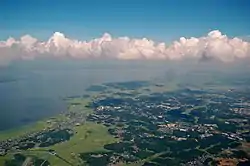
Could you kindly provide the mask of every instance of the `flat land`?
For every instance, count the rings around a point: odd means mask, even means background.
[[[84,152],[100,151],[104,151],[103,146],[110,143],[116,142],[116,138],[115,140],[108,132],[106,127],[102,125],[90,122],[87,122],[87,123],[81,126],[77,127],[75,127],[75,131],[76,133],[69,141],[60,143],[55,145],[48,148],[39,148],[42,149],[52,149],[56,151],[59,156],[60,156],[69,162],[74,164],[74,165],[80,162],[80,160],[77,155],[78,154]],[[49,162],[54,166],[67,166],[69,165],[62,160],[58,158],[53,156],[54,157],[50,157]]]
[[[46,121],[39,121],[39,122],[21,127],[5,131],[0,132],[0,141],[8,139],[10,139],[23,136],[28,134],[29,133],[39,131],[47,127],[47,125]]]
[[[39,131],[46,128],[47,130],[39,135],[34,136],[33,143],[41,147],[34,146],[26,148],[21,154],[27,157],[48,161],[50,165],[56,166],[81,165],[106,165],[114,163],[121,166],[140,166],[150,164],[167,165],[180,165],[180,163],[188,163],[205,162],[205,159],[210,164],[218,158],[225,162],[222,154],[231,147],[231,151],[227,156],[232,157],[239,155],[239,160],[249,154],[248,148],[249,144],[243,140],[248,138],[249,127],[246,121],[250,118],[243,112],[247,109],[239,107],[237,98],[244,96],[247,102],[249,101],[241,90],[236,93],[229,90],[211,90],[208,86],[206,89],[195,86],[185,85],[173,81],[165,84],[153,82],[149,84],[145,82],[110,83],[100,86],[96,85],[89,88],[89,97],[69,97],[66,101],[68,104],[68,111],[55,117],[50,118],[32,125],[11,131],[0,133],[0,140],[22,136],[35,131]],[[16,152],[8,151],[7,155],[0,158],[0,165],[4,165],[4,160],[9,160]],[[43,142],[47,146],[40,146]],[[56,129],[50,132],[50,128]],[[18,143],[24,143],[20,139]]]

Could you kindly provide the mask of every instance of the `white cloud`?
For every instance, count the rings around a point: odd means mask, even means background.
[[[67,56],[74,58],[102,58],[125,59],[155,59],[178,60],[187,58],[204,59],[216,59],[224,62],[233,61],[237,59],[250,58],[250,43],[239,38],[229,38],[217,30],[213,31],[209,32],[207,36],[198,38],[192,37],[188,39],[183,37],[169,45],[162,43],[157,43],[151,40],[145,38],[141,39],[131,39],[127,37],[112,38],[111,34],[105,33],[101,38],[97,38],[90,41],[80,41],[68,38],[63,34],[59,32],[55,32],[49,39],[48,41],[41,41],[29,35],[25,35],[18,40],[10,38],[5,41],[0,41],[0,63],[5,63],[15,59],[31,59],[42,56],[64,57]]]

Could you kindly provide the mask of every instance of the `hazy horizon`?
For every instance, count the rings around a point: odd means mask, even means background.
[[[110,82],[119,82],[130,81],[147,80],[153,82],[169,83],[168,81],[178,80],[185,84],[198,82],[202,81],[201,85],[206,82],[215,83],[221,80],[226,85],[234,84],[238,79],[244,81],[249,80],[249,66],[242,62],[238,64],[232,63],[235,65],[219,62],[198,62],[188,61],[179,62],[145,61],[141,60],[135,61],[126,61],[116,60],[112,61],[98,60],[81,61],[71,60],[53,60],[18,61],[14,62],[8,66],[0,68],[0,91],[1,95],[0,100],[0,126],[0,130],[4,130],[31,123],[41,119],[55,115],[66,110],[65,104],[62,99],[70,96],[87,94],[85,89],[92,85]]]

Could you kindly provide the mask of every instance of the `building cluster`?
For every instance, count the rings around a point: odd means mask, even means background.
[[[15,152],[41,146],[43,147],[46,146],[50,146],[59,142],[65,141],[69,138],[64,138],[65,135],[71,136],[74,134],[72,129],[74,126],[78,126],[82,125],[85,121],[86,119],[86,115],[85,115],[79,111],[74,111],[70,112],[66,112],[63,116],[65,116],[65,118],[64,119],[60,119],[52,118],[51,119],[46,121],[47,125],[43,130],[29,133],[23,136],[11,139],[0,141],[0,156],[4,156],[5,155],[10,151],[15,151]]]
[[[238,104],[238,100],[230,91],[230,94],[217,94],[217,92],[210,92],[206,95],[199,93],[193,93],[190,95],[189,93],[177,92],[176,94],[162,93],[140,96],[137,97],[133,96],[125,98],[106,98],[103,96],[100,98],[97,97],[93,103],[94,113],[87,118],[88,120],[103,124],[113,129],[109,130],[111,134],[123,141],[129,141],[134,143],[133,147],[137,147],[137,152],[142,148],[139,142],[146,142],[149,149],[151,143],[154,144],[160,140],[182,142],[196,141],[196,145],[209,146],[204,149],[211,150],[207,153],[216,152],[219,154],[219,152],[227,147],[229,143],[246,141],[249,136],[243,133],[249,132],[249,121],[250,117],[242,111],[250,108],[247,104],[243,106]],[[220,142],[221,147],[212,148],[213,143],[215,144]],[[199,160],[189,161],[191,165],[202,160],[202,156]],[[134,156],[136,152],[132,151],[130,155]],[[202,151],[207,151],[203,149]]]
[[[102,124],[109,127],[108,132],[115,137],[118,138],[119,142],[105,146],[109,150],[109,154],[95,154],[91,155],[92,159],[101,158],[109,158],[110,164],[115,164],[122,161],[123,162],[138,161],[146,158],[150,156],[150,152],[157,153],[171,153],[172,157],[184,162],[188,165],[196,165],[205,161],[208,158],[202,153],[216,153],[218,154],[230,144],[242,142],[250,138],[249,131],[250,127],[249,122],[250,116],[247,112],[250,108],[249,104],[240,104],[234,93],[230,91],[222,95],[215,92],[209,92],[204,95],[204,92],[196,91],[193,92],[184,90],[175,92],[155,93],[147,95],[135,96],[134,95],[123,97],[105,97],[104,93],[101,97],[95,97],[90,106],[94,112],[87,116],[84,112],[78,110],[78,104],[74,102],[73,110],[69,111],[64,114],[65,118],[59,119],[54,119],[47,121],[50,127],[38,132],[27,134],[26,136],[14,139],[5,140],[0,142],[0,155],[4,155],[11,150],[17,150],[31,148],[38,146],[49,146],[61,141],[65,141],[74,134],[71,129],[76,126],[84,124],[86,120]],[[196,159],[188,158],[184,161],[183,157],[177,156],[186,151],[192,150],[197,153]],[[60,138],[54,137],[53,132],[58,132],[57,134]],[[64,139],[60,136],[61,131],[69,134],[63,133]],[[219,140],[220,147],[216,147]],[[248,103],[248,101],[243,102]]]

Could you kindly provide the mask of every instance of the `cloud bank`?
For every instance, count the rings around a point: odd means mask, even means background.
[[[217,29],[208,33],[206,36],[198,38],[192,37],[187,39],[183,37],[169,45],[165,43],[157,43],[151,40],[145,38],[139,39],[135,39],[127,37],[123,37],[113,38],[110,34],[106,33],[100,38],[98,38],[88,41],[81,41],[67,38],[65,35],[59,32],[55,32],[47,41],[41,41],[29,35],[24,35],[18,40],[11,37],[5,41],[0,41],[0,63],[4,63],[19,59],[32,59],[40,57],[54,57],[58,58],[67,57],[83,59],[90,58],[106,58],[126,60],[137,59],[172,60],[180,60],[192,58],[199,60],[206,60],[213,59],[225,62],[231,62],[238,59],[250,58],[250,42],[242,40],[241,38],[230,38],[218,31]]]

